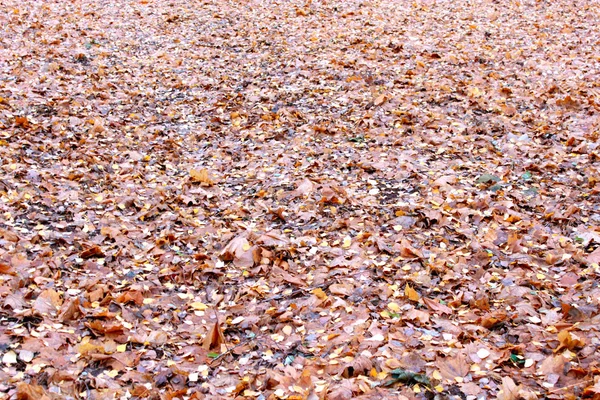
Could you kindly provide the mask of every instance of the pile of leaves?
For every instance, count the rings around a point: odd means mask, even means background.
[[[2,0],[0,12],[0,397],[21,399],[136,398],[171,399],[236,398],[260,399],[441,398],[473,399],[599,398],[600,247],[600,116],[600,7],[595,1],[401,1],[385,0],[309,1]]]

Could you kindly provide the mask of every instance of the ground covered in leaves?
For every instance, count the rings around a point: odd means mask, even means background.
[[[24,399],[129,398],[180,399],[229,398],[268,399],[432,398],[473,399],[599,398],[600,250],[599,159],[600,111],[600,11],[597,1],[302,1],[1,0],[0,11],[0,397]]]

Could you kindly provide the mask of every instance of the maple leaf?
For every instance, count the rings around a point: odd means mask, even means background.
[[[566,330],[561,330],[558,335],[559,345],[554,351],[555,353],[561,351],[559,350],[566,349],[571,350],[585,346],[585,341],[574,334]]]
[[[211,178],[207,169],[191,169],[189,174],[190,174],[191,181],[194,182],[199,183],[205,186],[213,186],[215,183]]]

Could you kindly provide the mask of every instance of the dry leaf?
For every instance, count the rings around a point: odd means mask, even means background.
[[[437,312],[444,314],[452,314],[453,310],[449,307],[445,305],[440,303],[435,300],[424,297],[423,296],[423,301],[432,311]]]
[[[411,288],[409,284],[406,284],[405,289],[405,295],[409,300],[414,301],[419,301],[420,297],[420,296],[415,290]]]
[[[354,286],[350,284],[331,284],[328,289],[332,294],[342,296],[347,296],[351,295],[354,289]]]
[[[220,258],[224,261],[233,261],[240,258],[251,248],[251,244],[250,244],[245,236],[237,236],[228,243],[223,249],[220,254]]]
[[[221,344],[225,344],[226,342],[224,335],[222,332],[218,322],[215,322],[212,326],[204,340],[202,347],[208,351],[216,350],[214,351],[220,351],[221,347]]]
[[[566,330],[563,330],[558,333],[559,346],[554,350],[555,353],[560,351],[564,349],[573,350],[577,348],[581,348],[585,346],[585,341],[579,337],[572,333]]]
[[[42,291],[35,301],[32,308],[37,314],[42,315],[56,315],[60,306],[61,306],[62,302],[61,296],[53,289],[47,289]]]
[[[310,180],[305,178],[305,179],[301,181],[296,190],[292,191],[291,194],[292,197],[305,197],[310,195],[314,189],[314,184]]]
[[[519,400],[520,398],[519,393],[519,389],[513,380],[509,377],[502,377],[502,384],[499,391],[497,395],[497,400]]]
[[[80,255],[81,258],[86,259],[93,257],[103,257],[104,255],[103,251],[102,250],[99,246],[92,246],[87,249],[81,252]]]
[[[461,352],[454,356],[445,358],[441,360],[438,360],[437,365],[441,374],[443,378],[448,380],[455,381],[455,378],[463,378],[469,372],[470,366],[468,362],[465,354]]]
[[[191,169],[190,172],[190,177],[192,182],[199,183],[205,186],[211,186],[215,183],[211,178],[207,169]]]

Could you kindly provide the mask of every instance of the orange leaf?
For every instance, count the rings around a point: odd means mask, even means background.
[[[80,257],[84,259],[100,256],[99,257],[105,256],[103,252],[99,246],[95,245],[87,249],[80,253]]]
[[[190,172],[191,181],[199,183],[206,186],[210,186],[214,185],[214,182],[210,177],[207,169],[202,169],[198,170],[194,169],[191,169]]]
[[[558,335],[559,345],[554,351],[555,353],[563,349],[574,350],[572,349],[584,347],[586,342],[582,339],[566,330],[561,330]]]
[[[420,299],[420,295],[413,289],[407,284],[405,288],[405,296],[408,297],[409,300],[413,301],[417,301]]]
[[[11,266],[7,264],[1,263],[0,264],[0,274],[4,274],[15,275],[15,272]]]

